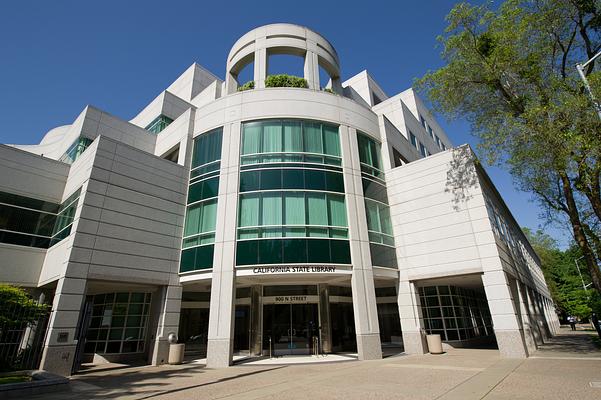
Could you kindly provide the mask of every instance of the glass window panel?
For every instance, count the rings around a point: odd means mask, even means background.
[[[393,235],[391,220],[390,216],[389,207],[381,204],[379,206],[379,214],[380,218],[381,232],[386,234],[389,235]]]
[[[261,152],[261,144],[262,140],[261,136],[262,128],[261,123],[257,122],[253,123],[245,123],[244,126],[243,137],[242,154],[255,154]]]
[[[188,236],[199,232],[199,227],[202,205],[203,204],[198,204],[188,207],[187,211],[184,232],[184,236]]]
[[[323,153],[323,146],[322,139],[321,124],[317,123],[309,122],[304,122],[303,126],[304,146],[305,152],[314,153]]]
[[[342,240],[329,240],[330,247],[331,259],[331,263],[349,264],[351,263],[350,246],[348,241]]]
[[[215,197],[218,195],[219,179],[217,176],[216,178],[212,178],[204,181],[203,183],[202,196],[203,199]]]
[[[286,227],[285,230],[285,237],[305,237],[306,235],[306,228],[304,227],[297,228],[293,227]]]
[[[310,263],[330,263],[331,261],[330,255],[329,240],[315,239],[307,239],[307,261]]]
[[[282,262],[282,240],[276,239],[272,240],[259,240],[259,246],[258,244],[259,252],[259,263],[264,264],[278,264]]]
[[[116,329],[110,329],[109,336],[109,340],[122,340],[123,330],[122,328],[118,328]]]
[[[205,246],[198,247],[194,250],[196,250],[196,268],[201,269],[212,268],[214,253],[214,245],[207,245]]]
[[[219,128],[210,132],[199,135],[194,140],[194,147],[192,161],[192,168],[221,159],[221,148],[222,132],[221,128]]]
[[[289,192],[285,192],[284,195],[285,218],[284,223],[287,225],[305,225],[305,199],[303,193]]]
[[[261,180],[260,185],[262,190],[266,190],[281,189],[282,185],[282,172],[279,168],[274,170],[265,170],[261,171]]]
[[[329,229],[325,228],[307,227],[309,228],[306,228],[308,238],[309,237],[328,237],[328,230]]]
[[[283,262],[288,263],[303,263],[307,262],[307,256],[306,239],[292,239],[290,240],[283,240]]]
[[[285,189],[304,189],[305,187],[304,171],[301,169],[284,169],[283,172],[282,187]]]
[[[210,232],[215,230],[216,219],[217,205],[217,199],[209,201],[203,203],[202,214],[200,228],[200,232]]]
[[[370,201],[366,199],[365,201],[366,211],[368,230],[379,232],[381,231],[378,204],[374,202]]]
[[[241,241],[237,243],[236,256],[236,265],[251,265],[258,264],[258,241],[247,240],[249,241]]]
[[[263,123],[263,139],[262,137],[263,145],[262,152],[265,153],[282,152],[282,127],[280,121],[269,121]]]
[[[258,194],[254,194],[250,195],[240,195],[240,205],[239,226],[243,227],[246,226],[258,226],[259,224],[260,198]]]
[[[323,129],[325,149],[325,154],[336,156],[340,156],[340,143],[339,138],[338,127],[330,125],[324,124]]]
[[[262,200],[262,225],[282,225],[282,195],[281,191],[276,193],[264,193]]]
[[[343,174],[335,172],[326,172],[326,189],[329,191],[344,193],[344,183]]]
[[[329,216],[329,226],[339,226],[346,227],[347,225],[346,210],[344,198],[343,196],[327,195]]]
[[[310,170],[305,170],[305,185],[307,189],[316,190],[326,190],[326,171]]]
[[[303,152],[303,140],[301,127],[301,123],[299,122],[287,120],[288,121],[283,121],[284,137],[284,146],[283,148],[285,152]]]
[[[259,187],[260,177],[260,171],[250,171],[246,172],[242,172],[240,175],[240,191],[242,192],[259,190],[260,186]]]
[[[317,193],[306,193],[307,202],[308,224],[313,225],[324,225],[324,226],[328,224],[327,209],[325,194]]]

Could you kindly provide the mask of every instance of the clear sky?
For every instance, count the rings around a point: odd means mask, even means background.
[[[327,37],[339,53],[343,80],[367,68],[388,95],[393,95],[411,86],[414,79],[443,64],[436,38],[445,28],[444,18],[455,2],[446,0],[414,1],[259,1],[184,1],[180,0],[158,1],[50,1],[14,0],[3,2],[0,29],[0,143],[36,144],[49,129],[72,122],[88,103],[122,118],[129,120],[195,61],[223,79],[225,71],[225,60],[231,46],[244,33],[260,25],[277,22],[289,22],[307,26]],[[538,208],[526,193],[515,191],[508,173],[489,166],[488,171],[520,225],[535,229],[543,224]],[[440,116],[439,121],[455,144],[476,143],[464,121],[447,122]],[[570,241],[569,232],[556,229],[549,232],[564,245]]]

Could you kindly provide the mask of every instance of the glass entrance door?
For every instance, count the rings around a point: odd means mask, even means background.
[[[268,354],[270,343],[273,356],[290,355],[306,355],[311,354],[313,347],[313,337],[319,335],[318,326],[318,309],[317,304],[273,304],[264,306],[264,330],[265,347]]]

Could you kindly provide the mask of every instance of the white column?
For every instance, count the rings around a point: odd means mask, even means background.
[[[75,337],[76,330],[79,322],[80,313],[85,296],[86,286],[86,279],[80,278],[63,276],[58,280],[47,330],[46,338],[41,361],[40,368],[47,371],[60,375],[67,376],[71,375],[71,371],[78,342]]]
[[[536,311],[530,307],[527,290],[527,287],[522,283],[518,281],[515,281],[518,303],[520,312],[523,332],[526,346],[530,354],[535,351],[537,347],[537,343],[542,344],[540,340],[540,335],[538,331]]]
[[[516,309],[516,303],[509,284],[509,280],[499,264],[498,269],[490,270],[481,275],[493,323],[494,331],[501,356],[507,358],[526,358],[528,354],[518,313],[520,311]]]
[[[307,81],[309,89],[320,90],[320,85],[319,66],[318,55],[311,51],[307,51],[305,56],[304,65],[304,77]]]
[[[420,300],[415,284],[408,280],[406,271],[400,269],[400,276],[397,293],[398,293],[398,304],[404,348],[404,352],[408,354],[423,354],[428,351],[425,339],[424,326],[423,318]]]
[[[351,280],[354,316],[358,354],[360,360],[378,359],[382,357],[374,282],[369,247],[369,241],[367,231],[365,207],[363,196],[356,136],[356,130],[341,126],[340,133],[343,155],[343,165],[346,196],[345,196],[349,217],[349,232],[352,266],[352,275]]]
[[[182,287],[174,280],[170,285],[161,287],[153,296],[158,297],[158,299],[153,299],[152,304],[158,309],[154,310],[158,318],[156,319],[157,323],[151,350],[150,361],[152,365],[161,365],[168,362],[169,350],[169,345],[168,338],[170,333],[178,334],[179,326],[179,319],[181,307],[181,303]]]
[[[240,135],[240,122],[231,124],[226,124],[223,129],[222,152],[221,163],[222,167],[220,175],[215,244],[210,303],[207,355],[207,367],[214,368],[223,368],[232,364],[235,294],[235,261],[236,239],[236,214],[238,195],[238,166]]]
[[[254,78],[255,88],[265,88],[265,80],[267,75],[268,67],[268,56],[266,48],[258,48],[254,54]],[[256,46],[260,45],[260,42],[256,42]]]

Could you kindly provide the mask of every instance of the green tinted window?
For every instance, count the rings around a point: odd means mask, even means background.
[[[174,120],[164,115],[161,115],[158,117],[149,124],[145,129],[152,133],[157,134],[163,130]]]
[[[271,192],[246,194],[240,195],[238,230],[238,239],[277,237],[322,237],[347,238],[347,220],[344,196],[326,193],[289,191],[283,192],[275,191]],[[315,224],[315,227],[308,227]]]
[[[308,162],[324,164],[340,165],[340,140],[337,126],[315,121],[291,120],[267,120],[244,123],[243,127],[241,152],[242,156],[242,164],[249,164],[273,162]],[[308,155],[299,157],[290,153],[312,153],[325,156],[318,157]]]
[[[351,264],[350,247],[348,240],[314,239],[268,239],[266,240],[246,240],[237,242],[236,257],[236,265],[278,264],[285,263],[313,263],[336,264]]]
[[[200,135],[194,138],[194,143],[192,159],[192,168],[195,168],[199,166],[220,160],[221,156],[222,138],[222,127]]]

